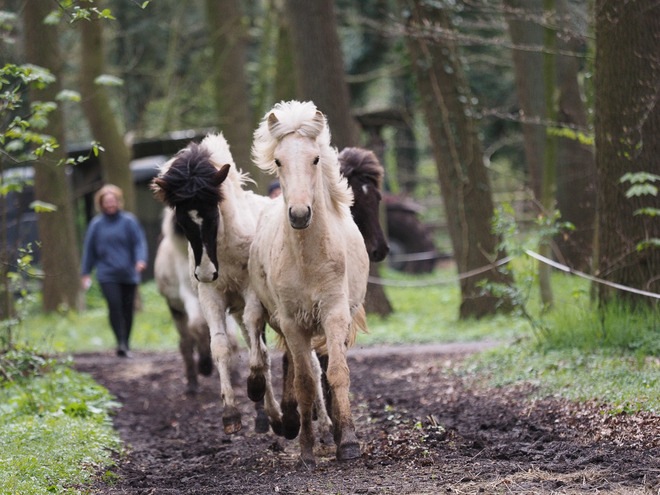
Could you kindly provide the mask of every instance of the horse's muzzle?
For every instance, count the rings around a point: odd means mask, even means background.
[[[293,228],[298,230],[307,228],[311,224],[312,212],[311,207],[307,206],[303,207],[289,207],[288,214],[290,223]]]

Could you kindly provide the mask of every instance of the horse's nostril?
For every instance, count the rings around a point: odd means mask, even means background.
[[[194,274],[195,279],[198,281],[199,281],[199,278],[196,272]]]
[[[216,272],[218,271],[214,272],[212,279],[212,281],[216,281],[218,278],[218,272]]]

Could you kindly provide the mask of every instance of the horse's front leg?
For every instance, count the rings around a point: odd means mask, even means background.
[[[322,367],[316,352],[312,352],[311,357],[311,361],[315,379],[316,391],[315,406],[318,417],[318,427],[323,443],[329,446],[334,444],[331,432],[332,422],[327,411],[322,382],[322,376],[323,372]]]
[[[232,351],[230,338],[227,333],[226,318],[226,301],[210,284],[199,284],[198,290],[200,306],[203,314],[209,326],[211,339],[211,351],[220,376],[221,396],[223,407],[222,419],[225,433],[230,434],[238,432],[241,428],[241,416],[237,407],[234,393],[231,382],[231,367]]]
[[[360,457],[360,450],[351,413],[349,397],[350,381],[350,372],[346,358],[351,321],[350,313],[346,304],[346,310],[339,308],[334,311],[328,311],[323,318],[323,327],[325,331],[327,341],[328,361],[327,379],[332,391],[332,420],[334,427],[334,439],[337,446],[337,460],[348,460]]]
[[[250,356],[249,360],[250,374],[247,384],[249,398],[257,403],[263,400],[266,412],[269,418],[272,429],[278,435],[282,435],[282,413],[274,395],[272,385],[270,356],[265,341],[265,311],[261,303],[254,293],[248,293],[244,300],[246,304],[243,314],[241,328],[246,332],[246,340],[250,347]]]
[[[312,352],[310,338],[293,325],[288,326],[282,321],[282,327],[293,362],[295,394],[300,412],[300,435],[301,463],[309,470],[313,470],[316,466],[313,452],[314,442],[313,419],[313,410],[316,393],[316,384],[311,361]]]
[[[299,414],[294,382],[295,378],[295,369],[291,352],[285,342],[285,351],[282,360],[283,379],[282,388],[282,396],[281,405],[283,425],[283,434],[285,438],[291,440],[297,437],[300,430],[300,414]]]

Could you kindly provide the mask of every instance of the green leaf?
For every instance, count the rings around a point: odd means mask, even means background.
[[[648,195],[657,196],[658,191],[657,187],[651,184],[645,183],[636,184],[629,188],[626,193],[626,197],[630,198],[634,196],[643,196]]]
[[[637,183],[654,182],[660,180],[660,176],[653,174],[645,172],[641,172],[631,173],[630,172],[625,174],[620,178],[619,182],[621,183],[626,182]]]
[[[641,251],[648,248],[659,248],[660,246],[660,239],[656,238],[652,238],[641,242],[636,246],[637,251]]]
[[[645,207],[637,210],[632,214],[635,215],[646,215],[654,217],[660,215],[660,209],[656,208],[649,207]]]
[[[104,18],[113,20],[115,19],[111,14],[111,13],[110,9],[105,9],[99,13],[99,18]]]
[[[13,140],[9,141],[5,147],[5,151],[10,152],[15,152],[23,150],[25,146],[25,144],[22,140],[18,139]]]
[[[57,211],[57,206],[50,203],[45,202],[37,200],[30,203],[29,207],[37,212],[52,212]]]
[[[144,9],[147,7],[151,0],[147,0],[142,3],[141,8]]]
[[[110,86],[121,86],[125,83],[122,79],[111,75],[104,74],[97,77],[94,81],[95,85]]]
[[[79,92],[71,90],[61,90],[55,98],[56,100],[61,101],[74,101],[78,102],[81,101],[81,96]]]
[[[59,10],[53,10],[46,16],[43,22],[46,25],[57,25],[59,22],[62,16],[62,12]]]

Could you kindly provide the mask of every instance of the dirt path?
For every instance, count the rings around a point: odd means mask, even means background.
[[[363,457],[351,463],[337,463],[333,452],[321,445],[317,450],[317,471],[310,473],[296,470],[298,441],[287,441],[272,434],[254,434],[254,412],[243,385],[235,387],[244,417],[243,430],[229,438],[223,433],[217,377],[201,378],[201,392],[196,399],[186,399],[182,363],[178,354],[139,354],[133,359],[124,361],[107,354],[77,356],[77,369],[90,373],[125,404],[113,420],[127,447],[127,452],[112,471],[121,479],[112,486],[98,482],[93,492],[109,494],[295,494],[303,493],[326,494],[551,493],[660,493],[660,419],[647,414],[610,416],[602,412],[597,404],[576,405],[560,399],[526,400],[532,391],[530,387],[491,389],[480,387],[469,377],[458,377],[453,371],[457,361],[479,346],[452,345],[355,350],[350,355],[352,406]],[[276,388],[279,392],[280,357],[274,357]],[[243,371],[240,383],[245,384],[246,355],[239,366]]]

